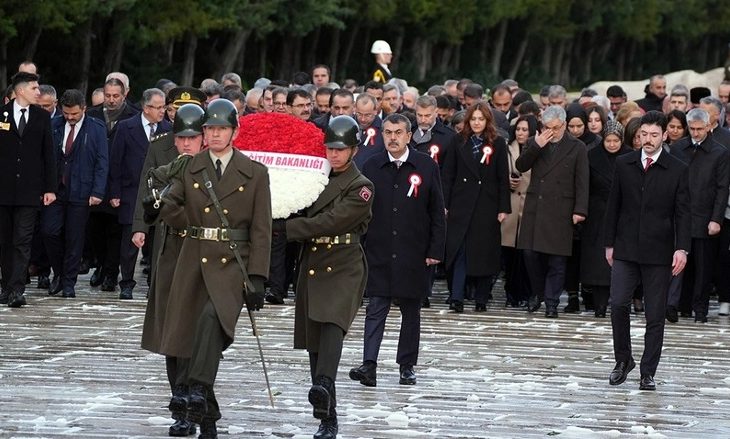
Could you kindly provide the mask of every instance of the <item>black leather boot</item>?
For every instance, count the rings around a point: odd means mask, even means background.
[[[566,313],[576,313],[580,312],[580,304],[579,297],[577,292],[569,292],[568,302],[567,306],[564,307],[563,311]]]
[[[207,388],[202,384],[196,383],[191,385],[187,401],[187,415],[186,419],[194,423],[200,424],[207,412]]]
[[[313,416],[318,419],[324,419],[328,417],[333,406],[334,398],[334,383],[332,379],[323,375],[315,377],[313,384],[309,391],[308,398],[313,407]]]
[[[174,437],[183,437],[197,434],[196,433],[196,428],[195,424],[187,420],[183,419],[177,419],[174,424],[169,427],[168,435]]]
[[[215,420],[210,418],[206,418],[201,421],[200,427],[200,434],[197,439],[217,439],[217,430]]]
[[[186,418],[187,403],[188,391],[188,386],[184,385],[176,385],[173,390],[171,399],[168,407],[172,414],[172,418],[176,420],[185,420]]]
[[[313,436],[314,439],[333,439],[337,437],[338,429],[338,425],[336,411],[333,409],[331,415],[321,421],[320,425],[317,432]]]

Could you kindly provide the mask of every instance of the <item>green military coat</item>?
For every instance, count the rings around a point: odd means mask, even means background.
[[[206,169],[231,228],[249,230],[249,241],[240,241],[238,247],[250,275],[268,276],[271,244],[271,201],[268,173],[266,167],[235,151],[220,181],[216,181],[214,167],[208,151],[204,150],[192,158],[180,180],[175,180],[169,192],[164,196],[161,217],[169,226],[178,229],[193,226],[215,228],[223,226],[205,186],[202,171]],[[244,278],[228,242],[194,239],[186,237],[183,242],[173,277],[160,350],[166,355],[180,357],[190,357],[195,329],[199,316],[208,300],[213,304],[222,328],[227,337],[225,348],[233,341],[237,321],[244,304]],[[184,219],[178,213],[184,211]]]
[[[303,241],[297,290],[295,316],[294,347],[317,353],[319,344],[319,329],[321,323],[334,323],[347,332],[359,309],[367,278],[367,266],[363,250],[359,242],[348,244],[318,244],[311,241],[316,238],[340,236],[348,233],[358,237],[366,232],[371,216],[373,184],[352,164],[345,172],[330,176],[328,184],[320,196],[306,212],[306,216],[287,220],[286,225],[287,238],[291,241]]]

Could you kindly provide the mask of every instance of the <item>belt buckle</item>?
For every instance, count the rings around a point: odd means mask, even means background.
[[[352,234],[348,233],[344,235],[345,237],[345,244],[350,244],[351,242],[351,235]]]
[[[193,239],[198,239],[199,233],[199,228],[192,226],[191,228],[190,226],[190,231],[189,236]]]
[[[222,241],[229,241],[228,230],[229,229],[224,228],[222,229],[220,229],[220,236],[219,240]]]
[[[220,228],[202,228],[202,238],[206,240],[212,240],[217,241],[221,240],[219,238]]]
[[[183,238],[187,236],[188,232],[188,230],[187,229],[183,229],[183,230],[178,232],[178,235]]]
[[[338,244],[340,243],[339,240],[340,237],[338,236],[334,236],[336,237],[333,237],[332,243],[334,244]]]

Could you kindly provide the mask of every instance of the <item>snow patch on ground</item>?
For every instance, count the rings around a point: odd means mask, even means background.
[[[385,420],[387,424],[391,426],[402,427],[407,427],[409,423],[409,419],[407,414],[403,412],[396,412],[389,415]]]

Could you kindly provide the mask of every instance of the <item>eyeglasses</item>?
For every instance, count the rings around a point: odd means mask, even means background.
[[[311,107],[313,107],[313,103],[309,102],[310,103],[304,103],[293,105],[292,106],[293,108],[300,109]]]

